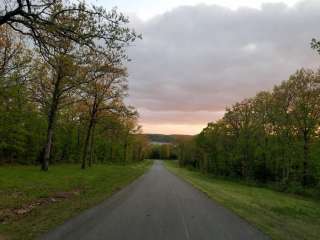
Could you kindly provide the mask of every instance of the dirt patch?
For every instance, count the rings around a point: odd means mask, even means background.
[[[58,192],[49,197],[37,199],[37,200],[27,204],[24,204],[22,207],[18,208],[4,209],[0,209],[0,223],[5,225],[8,221],[16,219],[22,217],[27,214],[29,213],[36,208],[43,206],[48,205],[71,198],[74,196],[76,196],[80,195],[80,190],[72,190],[74,191],[66,192]],[[1,235],[0,236],[0,240],[2,240]]]
[[[7,240],[7,238],[0,234],[0,240]]]

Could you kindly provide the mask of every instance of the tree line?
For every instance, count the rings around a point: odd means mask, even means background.
[[[172,160],[177,159],[177,146],[171,143],[165,143],[159,144],[159,143],[157,144],[151,144],[149,147],[146,155],[148,159],[156,159],[167,160],[171,159]]]
[[[108,11],[100,7],[90,6],[83,2],[74,4],[61,0],[18,0],[14,1],[5,1],[0,12],[0,163],[10,163],[41,164],[41,170],[48,171],[49,163],[66,162],[80,163],[83,169],[95,162],[127,162],[143,160],[148,141],[140,134],[140,128],[137,124],[138,113],[133,107],[125,104],[124,99],[128,93],[126,63],[129,59],[126,53],[126,48],[140,36],[132,29],[128,27],[129,19],[115,9]]]
[[[320,129],[320,70],[300,69],[287,80],[276,86],[270,92],[266,91],[260,92],[254,97],[243,100],[226,109],[223,119],[208,124],[199,135],[188,141],[181,142],[179,146],[179,162],[181,166],[191,165],[206,173],[210,173],[220,176],[229,177],[262,183],[274,183],[285,191],[291,187],[315,187],[320,185],[320,141],[319,137]]]
[[[179,147],[183,143],[187,142],[188,140],[192,139],[192,135],[174,135],[154,134],[145,134],[150,143],[147,149],[145,156],[149,159],[171,160],[176,160],[178,159],[179,151]]]

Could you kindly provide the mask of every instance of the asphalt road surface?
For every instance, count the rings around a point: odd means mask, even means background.
[[[239,240],[270,239],[243,220],[213,201],[207,198],[207,196],[194,188],[188,183],[168,171],[163,165],[161,161],[155,161],[150,170],[143,176],[127,187],[117,193],[101,204],[68,221],[64,224],[42,237],[42,239],[71,240],[148,240],[224,240],[230,239]]]

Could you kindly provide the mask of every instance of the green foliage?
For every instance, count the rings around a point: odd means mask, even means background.
[[[148,153],[147,158],[150,159],[160,159],[164,160],[173,159],[177,159],[177,154],[178,154],[176,145],[168,143],[167,144],[163,143],[165,144],[151,144],[148,149]]]
[[[180,153],[179,162],[181,166],[190,165],[208,173],[262,183],[269,183],[279,186],[283,190],[304,193],[310,187],[316,189],[320,181],[319,175],[320,157],[319,149],[320,105],[320,72],[301,69],[291,76],[289,80],[274,88],[273,92],[260,92],[253,98],[244,100],[227,109],[223,119],[208,125],[203,131],[192,140],[182,141],[179,145]]]
[[[62,1],[37,5],[32,1],[28,1],[32,6],[30,10],[35,11],[37,15],[32,15],[35,19],[28,25],[37,33],[27,34],[26,39],[22,36],[24,31],[29,32],[29,28],[22,27],[24,21],[30,21],[28,17],[20,19],[15,28],[5,22],[0,22],[0,164],[9,163],[42,164],[42,170],[47,170],[49,161],[53,163],[89,163],[90,167],[93,163],[112,162],[128,163],[143,160],[147,150],[147,142],[139,134],[139,127],[137,123],[137,113],[133,108],[124,104],[124,99],[127,94],[127,78],[125,63],[128,58],[126,54],[126,47],[138,37],[134,31],[128,27],[128,20],[125,16],[114,9],[109,12],[102,8],[90,7],[84,3],[72,4]],[[12,22],[17,21],[15,14],[6,21]],[[30,45],[28,39],[31,36],[37,45]],[[36,9],[42,9],[39,13]],[[47,20],[51,21],[49,25]]]

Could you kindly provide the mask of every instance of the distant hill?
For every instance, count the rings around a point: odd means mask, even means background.
[[[144,134],[148,139],[151,143],[160,144],[170,143],[174,143],[177,139],[186,138],[191,138],[194,136],[190,135],[173,135],[155,134]]]

